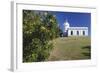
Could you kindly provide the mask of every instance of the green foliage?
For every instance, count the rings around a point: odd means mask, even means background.
[[[23,62],[35,62],[44,61],[49,57],[51,49],[53,49],[53,45],[51,41],[56,38],[59,37],[59,29],[57,25],[57,22],[55,17],[52,13],[48,12],[36,11],[27,10],[23,10]]]

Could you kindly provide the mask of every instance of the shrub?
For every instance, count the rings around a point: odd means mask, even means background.
[[[59,33],[58,29],[59,30],[57,25],[56,18],[53,16],[54,15],[48,12],[35,11],[27,10],[23,10],[23,62],[35,62],[44,61],[49,57],[50,53],[50,52],[53,48],[53,46],[52,42],[49,42],[58,37],[59,37]]]

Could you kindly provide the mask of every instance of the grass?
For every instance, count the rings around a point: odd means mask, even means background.
[[[62,38],[58,38],[54,40],[53,41],[54,45],[54,49],[52,50],[48,59],[48,61],[53,61],[68,60],[75,60],[90,59],[91,57],[91,47],[90,43],[91,45],[90,41],[90,37],[60,37]]]

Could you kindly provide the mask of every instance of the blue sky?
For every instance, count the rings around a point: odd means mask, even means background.
[[[55,15],[58,23],[61,29],[63,30],[63,23],[67,20],[69,23],[71,27],[88,27],[89,31],[89,36],[91,33],[91,13],[86,13],[72,12],[54,12],[53,14]]]

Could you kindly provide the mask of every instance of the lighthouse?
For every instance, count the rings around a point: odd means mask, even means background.
[[[64,29],[63,32],[64,36],[67,36],[68,34],[68,28],[70,27],[70,23],[69,25],[68,20],[65,21],[63,27],[64,25]]]
[[[71,27],[68,21],[69,20],[66,20],[63,25],[63,35],[64,37],[73,36],[88,36],[88,27]]]

